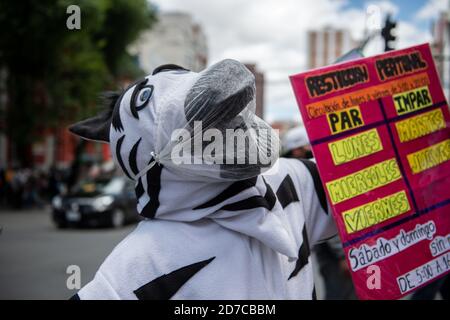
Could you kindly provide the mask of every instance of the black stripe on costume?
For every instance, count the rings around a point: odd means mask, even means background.
[[[153,280],[134,291],[136,297],[140,300],[167,300],[173,297],[179,289],[193,277],[198,272],[210,263],[215,257],[189,265],[176,270],[168,274],[163,275]]]
[[[143,195],[145,191],[143,187],[142,180],[140,177],[138,180],[137,186],[136,184],[135,190],[136,198],[138,199]]]
[[[218,195],[206,202],[194,208],[193,210],[202,209],[212,207],[223,202],[232,197],[247,189],[256,186],[257,177],[256,177],[244,180],[237,181],[233,183],[227,188]]]
[[[122,99],[123,93],[122,91],[121,93],[115,92],[108,92],[103,95],[103,96],[106,101],[109,101],[111,109],[112,109],[112,117],[111,122],[113,127],[115,131],[119,131],[120,132],[124,130],[123,125],[121,121],[120,114],[120,104]]]
[[[276,193],[278,199],[283,208],[287,206],[291,203],[300,201],[292,179],[289,174],[283,179]]]
[[[266,186],[266,192],[264,197],[260,196],[255,196],[223,206],[220,210],[232,211],[236,211],[254,209],[259,207],[263,207],[271,211],[275,204],[277,199],[272,189],[268,183],[262,178]]]
[[[79,293],[75,294],[68,299],[70,300],[81,300],[78,294]]]
[[[173,64],[164,64],[166,65],[162,65],[154,69],[154,70],[152,73],[152,75],[156,75],[158,73],[166,71],[179,70],[186,71],[190,71],[190,70],[180,66]]]
[[[132,179],[132,178],[128,172],[123,162],[121,155],[121,148],[125,135],[124,135],[118,139],[116,146],[116,156],[119,163],[123,171],[127,176],[128,178]]]
[[[112,119],[112,125],[115,130],[120,132],[124,130],[123,125],[121,121],[120,114],[120,104],[117,105],[119,106],[116,106],[113,112]]]
[[[119,97],[118,97],[114,107],[112,118],[112,123],[113,127],[115,130],[120,132],[124,130],[122,122],[120,116],[120,105],[124,95],[125,95],[130,88],[134,86],[142,80],[139,80],[131,84],[124,90],[122,92]]]
[[[321,181],[317,167],[315,163],[309,160],[303,159],[299,159],[305,166],[307,168],[311,175],[313,179],[314,184],[316,193],[319,199],[320,204],[325,213],[328,214],[328,209],[325,192]]]
[[[137,159],[137,153],[139,145],[142,139],[143,138],[139,138],[139,139],[133,146],[130,152],[129,157],[129,165],[134,175],[137,175],[139,172],[139,170],[137,166],[137,162],[136,157]]]
[[[308,260],[310,255],[310,251],[308,238],[306,229],[306,225],[304,225],[303,228],[302,235],[303,241],[300,247],[299,252],[299,256],[294,269],[288,279],[289,280],[294,277],[302,270],[304,266],[308,264]]]
[[[163,166],[157,162],[150,170],[148,170],[146,175],[147,181],[147,193],[150,199],[149,201],[142,210],[140,214],[141,215],[147,218],[153,219],[160,204],[159,200],[159,196],[161,185],[161,173]],[[150,161],[153,161],[153,157]]]
[[[130,101],[130,110],[134,118],[139,119],[138,111],[140,110],[140,109],[136,107],[136,99],[141,89],[145,86],[149,79],[145,78],[136,83],[136,85],[133,90]]]

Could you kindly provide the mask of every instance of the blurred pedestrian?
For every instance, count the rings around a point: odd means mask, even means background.
[[[6,174],[4,169],[2,168],[0,168],[0,206],[2,207],[6,205],[6,199],[7,187]]]
[[[289,130],[284,136],[282,141],[282,145],[284,154],[284,157],[290,158],[305,159],[309,159],[313,158],[313,156],[306,131],[304,127],[296,127]]]
[[[431,283],[419,289],[412,294],[411,300],[433,300],[437,298],[438,293],[441,294],[442,299],[449,300],[450,278],[449,274],[446,276]]]

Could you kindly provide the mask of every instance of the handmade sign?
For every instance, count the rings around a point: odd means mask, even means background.
[[[324,187],[335,218],[358,296],[362,299],[396,299],[436,280],[450,272],[450,121],[449,108],[442,90],[429,46],[425,44],[368,58],[360,59],[314,70],[292,76],[291,82],[312,146]]]

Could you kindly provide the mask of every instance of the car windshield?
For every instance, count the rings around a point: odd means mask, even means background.
[[[76,186],[73,190],[72,195],[77,196],[88,196],[86,197],[96,196],[102,194],[118,194],[122,192],[125,182],[124,178],[116,177],[111,179],[102,179],[83,181]]]
[[[118,177],[111,179],[107,184],[102,187],[102,192],[106,194],[118,194],[122,192],[124,187],[125,181],[123,178],[119,178]]]

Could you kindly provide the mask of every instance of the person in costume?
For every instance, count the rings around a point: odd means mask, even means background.
[[[255,80],[253,74],[242,64],[233,60],[223,60],[199,73],[192,72],[176,65],[163,65],[119,94],[109,94],[109,107],[96,116],[73,125],[70,130],[83,138],[109,143],[115,161],[129,178],[134,180],[138,213],[145,218],[112,252],[99,268],[94,278],[72,298],[78,299],[311,299],[315,297],[310,247],[335,235],[336,231],[314,162],[278,158],[279,143],[277,135],[269,125],[255,115]]]

